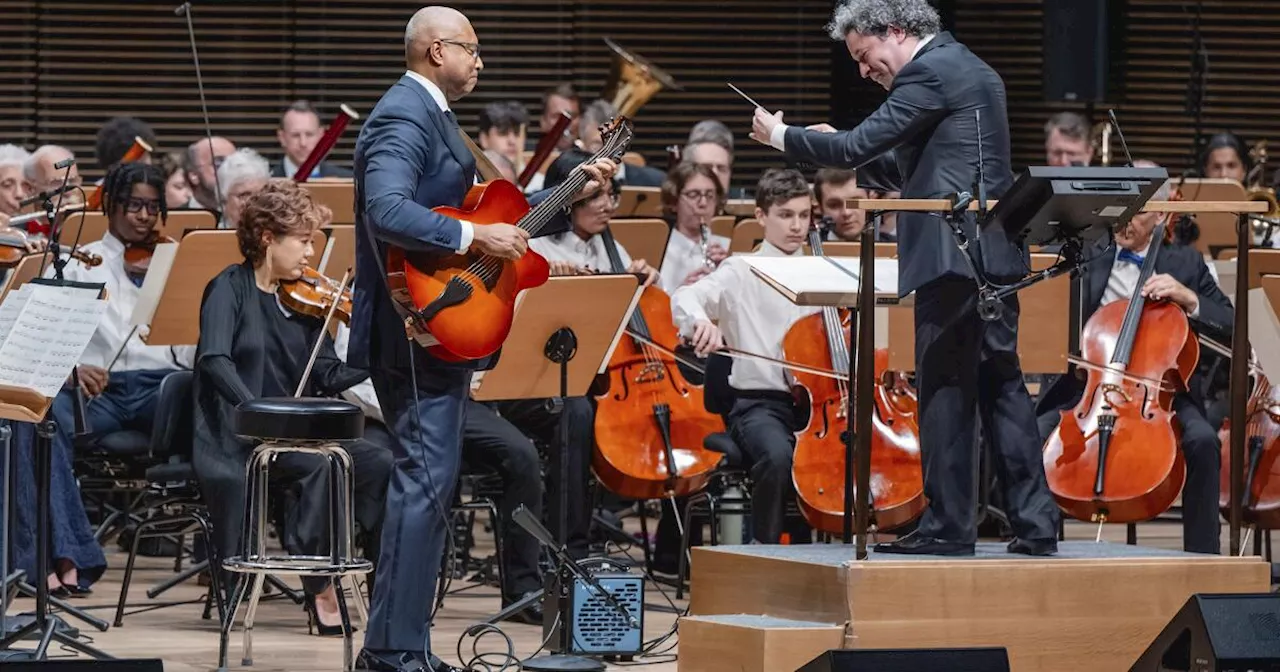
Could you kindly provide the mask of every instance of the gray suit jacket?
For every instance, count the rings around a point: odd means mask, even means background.
[[[987,197],[997,199],[1012,185],[1009,130],[1004,83],[995,71],[945,31],[935,36],[896,76],[886,101],[856,128],[830,135],[797,127],[787,128],[784,151],[796,161],[851,168],[878,168],[875,181],[883,189],[897,185],[904,198],[941,198],[960,191],[973,191],[978,176],[979,134],[981,139]],[[903,213],[898,218],[900,289],[902,296],[944,276],[972,276],[946,224],[938,215]],[[1026,247],[1016,247],[997,226],[982,230],[975,260],[984,272],[1002,281],[1025,275],[1028,261]],[[975,239],[975,221],[971,215],[966,227],[971,241]],[[884,180],[897,180],[900,174],[900,185],[884,184]],[[981,129],[974,112],[981,112]],[[880,166],[867,166],[878,159]]]

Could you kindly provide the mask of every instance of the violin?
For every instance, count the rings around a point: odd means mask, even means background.
[[[157,230],[153,229],[146,238],[140,241],[126,244],[123,260],[126,273],[135,277],[144,277],[149,269],[149,265],[157,245],[163,243],[177,243],[174,239],[163,235]]]
[[[352,290],[347,286],[341,286],[337,282],[308,266],[297,280],[281,281],[278,285],[277,294],[282,304],[292,312],[326,319],[332,308],[336,307],[333,316],[345,324],[349,324],[352,310]]]
[[[11,268],[31,254],[25,245],[29,242],[47,242],[44,236],[36,234],[28,234],[16,229],[0,229],[0,268]],[[102,258],[98,255],[87,253],[79,249],[73,249],[64,245],[58,245],[59,254],[65,254],[91,268],[102,264]]]
[[[879,529],[891,529],[906,524],[921,514],[925,508],[918,422],[918,402],[916,394],[902,373],[887,373],[888,349],[878,349],[875,354],[875,377],[870,464],[871,506]],[[813,528],[834,534],[842,532],[845,489],[845,443],[851,423],[848,413],[850,398],[854,390],[848,378],[833,378],[798,369],[791,369],[801,391],[808,398],[810,411],[807,426],[797,436],[792,475],[800,510]],[[820,313],[803,317],[790,327],[781,344],[786,361],[839,371],[848,371],[850,362],[849,340],[852,314],[848,310],[825,306]],[[823,256],[821,226],[813,226],[808,236],[814,256]]]
[[[703,439],[709,434],[725,431],[722,418],[705,410],[703,390],[687,381],[673,352],[680,342],[672,317],[670,297],[655,284],[645,288],[628,324],[625,337],[618,343],[607,366],[607,387],[599,393],[595,418],[596,448],[593,454],[593,468],[600,482],[614,493],[628,499],[651,499],[692,494],[705,488],[722,455],[703,448]],[[626,273],[610,229],[606,227],[601,234],[614,273]]]
[[[1176,389],[1185,389],[1199,359],[1199,344],[1182,309],[1175,304],[1146,302],[1141,289],[1155,271],[1155,262],[1166,239],[1165,223],[1157,224],[1132,297],[1099,307],[1084,327],[1080,346],[1088,377],[1082,398],[1073,410],[1061,411],[1061,422],[1047,441],[1042,458],[1050,489],[1063,512],[1083,521],[1127,523],[1148,520],[1169,509],[1183,488],[1186,471],[1171,408]]]

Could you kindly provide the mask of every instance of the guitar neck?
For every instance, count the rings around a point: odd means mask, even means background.
[[[566,179],[559,185],[541,202],[529,210],[524,217],[523,216],[516,226],[529,232],[531,236],[535,235],[553,219],[558,212],[571,203],[573,198],[587,182],[586,174],[580,167],[574,169]]]

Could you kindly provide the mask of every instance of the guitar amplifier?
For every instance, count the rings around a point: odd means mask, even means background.
[[[644,576],[618,572],[602,572],[591,575],[603,588],[634,617],[636,625],[632,626],[613,605],[594,592],[591,587],[576,577],[562,594],[559,573],[552,572],[547,575],[545,586],[547,598],[544,604],[544,638],[549,642],[548,649],[554,653],[606,656],[632,656],[641,653],[643,636]],[[562,632],[562,622],[567,623],[567,632]],[[561,619],[562,610],[568,615]],[[554,602],[558,598],[561,604]]]

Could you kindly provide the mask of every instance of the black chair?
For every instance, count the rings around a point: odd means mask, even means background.
[[[212,563],[207,559],[181,572],[182,538],[195,532],[202,535],[209,553],[213,553],[209,516],[201,498],[192,462],[192,386],[193,374],[189,371],[180,371],[168,375],[161,382],[149,452],[154,458],[164,460],[146,469],[145,475],[148,485],[143,502],[146,508],[163,512],[140,523],[135,530],[125,570],[114,623],[116,627],[122,627],[125,606],[140,543],[144,538],[177,537],[179,550],[175,568],[179,575],[147,591],[148,598],[153,599],[170,588],[208,569]],[[209,619],[212,604],[216,604],[220,620],[224,615],[223,594],[219,587],[219,572],[210,571],[211,585],[206,595],[203,618]]]
[[[82,495],[91,503],[96,505],[102,517],[95,532],[95,540],[105,544],[131,525],[143,522],[146,511],[142,503],[147,495],[149,483],[145,475],[146,470],[158,462],[153,452],[152,436],[132,428],[103,434],[88,433],[74,436],[74,468],[78,475]],[[73,433],[79,428],[64,428]]]

